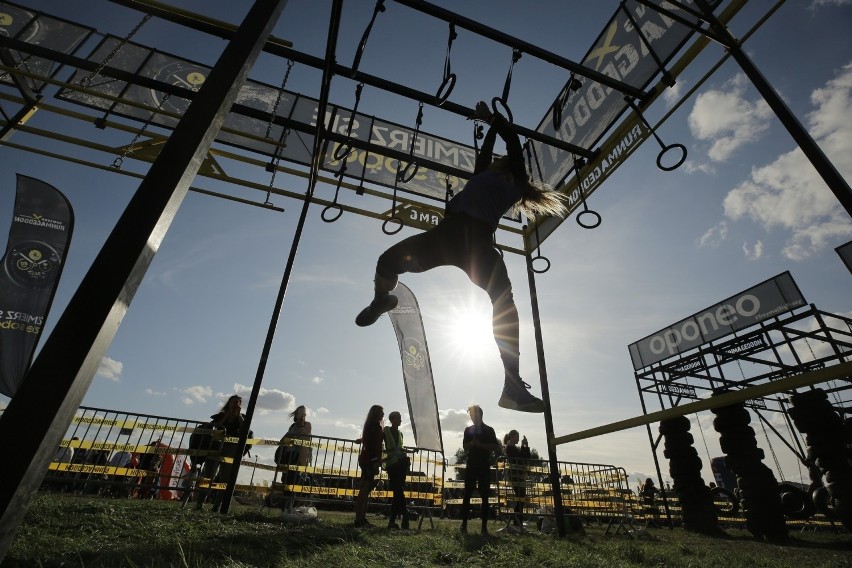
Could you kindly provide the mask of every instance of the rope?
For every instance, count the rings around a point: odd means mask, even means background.
[[[372,28],[379,12],[385,12],[384,0],[378,0],[376,4],[370,21],[362,36],[353,61],[351,78],[353,78],[356,74]]]
[[[456,75],[451,72],[451,52],[453,41],[457,38],[457,34],[455,30],[455,24],[451,22],[449,25],[449,32],[447,49],[444,66],[443,79],[441,84],[436,94],[436,98],[438,98],[437,106],[440,106],[447,101],[454,88],[456,81]]]
[[[786,479],[781,468],[780,464],[773,446],[771,442],[765,427],[763,417],[760,413],[756,411],[759,417],[759,421],[761,425],[762,430],[774,462],[776,470],[781,481]]]
[[[497,107],[497,103],[500,103],[504,108],[507,120],[511,123],[513,122],[513,115],[508,105],[508,101],[510,90],[514,65],[522,56],[522,52],[518,49],[513,49],[511,62],[504,85],[501,97],[494,97],[492,100],[492,109],[495,113],[499,111]]]
[[[414,158],[414,151],[420,128],[422,124],[424,102],[420,101],[419,104],[418,113],[416,119],[416,127],[412,138],[409,151],[409,161],[401,171],[398,167],[397,171],[396,180],[406,184],[413,179],[419,169],[419,166]],[[407,173],[413,164],[415,170],[409,174]]]

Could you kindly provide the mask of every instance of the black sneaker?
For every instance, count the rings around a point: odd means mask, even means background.
[[[545,408],[544,404],[542,400],[534,396],[529,392],[530,386],[520,379],[510,378],[506,377],[503,391],[499,400],[498,405],[503,408],[524,412],[537,413],[543,413]]]
[[[357,316],[355,321],[357,326],[364,327],[369,326],[376,322],[381,315],[396,308],[399,299],[394,295],[390,294],[383,294],[372,301],[370,305],[363,309]]]

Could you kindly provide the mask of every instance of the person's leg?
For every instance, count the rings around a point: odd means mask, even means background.
[[[213,482],[219,469],[220,463],[218,460],[209,457],[205,460],[201,476],[202,478],[196,483],[207,483],[206,487],[201,488],[197,491],[196,508],[200,510],[210,494],[211,490],[210,486]]]
[[[474,489],[476,485],[476,477],[474,473],[470,468],[466,468],[465,473],[465,483],[462,502],[461,517],[462,521],[461,528],[462,532],[467,532],[467,525],[470,509],[470,501]]]
[[[458,232],[459,225],[457,221],[445,218],[440,224],[428,231],[407,238],[394,245],[381,254],[377,262],[374,284],[374,297],[370,305],[359,313],[356,319],[356,324],[362,327],[372,325],[382,314],[395,308],[398,300],[391,293],[397,284],[399,275],[410,272],[417,273],[439,266],[449,264],[448,255],[452,255],[458,245],[455,241],[454,234]]]
[[[479,492],[482,501],[481,508],[482,515],[481,532],[484,536],[488,534],[487,524],[489,519],[490,507],[489,499],[490,497],[490,471],[487,467],[483,472],[480,472],[478,479]]]
[[[388,479],[388,483],[392,493],[392,498],[389,510],[388,521],[388,528],[397,528],[396,521],[397,515],[401,513],[401,509],[404,504],[403,489],[403,484],[402,479],[397,468],[392,466],[387,471]]]
[[[492,234],[486,225],[473,221],[470,225],[468,236],[471,246],[467,261],[461,268],[465,271],[473,283],[487,292],[492,303],[492,321],[493,333],[504,368],[504,389],[498,405],[510,409],[529,412],[544,412],[544,402],[528,393],[529,386],[521,380],[519,369],[519,322],[518,311],[513,298],[512,287],[504,261],[492,243]]]

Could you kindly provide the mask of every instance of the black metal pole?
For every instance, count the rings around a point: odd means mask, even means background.
[[[343,0],[334,0],[330,20],[327,43],[326,56],[327,65],[324,69],[318,106],[317,134],[314,139],[311,168],[308,185],[300,215],[273,311],[270,320],[267,334],[246,411],[245,425],[240,437],[238,448],[220,509],[222,514],[227,514],[238,476],[241,457],[243,453],[267,364],[269,355],[292,271],[310,203],[312,199],[322,159],[323,134],[325,130],[324,117],[327,106],[338,33]]]
[[[542,399],[545,405],[544,415],[550,472],[550,478],[554,504],[555,518],[559,537],[563,539],[566,535],[565,513],[562,498],[560,483],[558,461],[556,451],[556,447],[553,442],[555,436],[553,422],[544,352],[536,285],[531,256],[528,251],[525,255],[535,336],[542,395]]]
[[[788,131],[808,159],[851,217],[852,217],[852,189],[821,149],[760,71],[742,49],[739,42],[731,35],[727,28],[715,16],[711,7],[703,0],[695,0],[711,27],[726,40],[726,48]]]
[[[673,528],[671,514],[668,502],[668,497],[665,488],[660,465],[657,453],[657,444],[654,439],[650,424],[645,424],[648,436],[656,471],[660,485],[660,489],[667,518],[669,528]],[[634,374],[635,379],[642,409],[643,415],[647,415],[647,409],[642,392],[641,386],[638,377]],[[636,496],[642,498],[639,494]]]
[[[7,551],[33,496],[37,492],[54,453],[73,418],[133,298],[177,211],[264,43],[285,5],[287,0],[256,0],[240,27],[240,32],[228,45],[136,192],[48,338],[20,388],[0,419],[0,438],[13,459],[5,460],[0,488],[0,561]]]

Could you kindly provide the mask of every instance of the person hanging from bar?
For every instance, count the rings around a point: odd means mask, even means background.
[[[362,327],[371,325],[384,313],[396,308],[397,298],[392,294],[400,274],[409,272],[420,273],[439,266],[455,266],[464,270],[472,282],[487,292],[493,307],[493,332],[504,367],[504,388],[498,404],[504,408],[527,412],[544,412],[544,402],[529,392],[530,386],[521,379],[519,369],[519,319],[506,266],[501,255],[493,245],[494,234],[501,218],[509,211],[520,212],[530,219],[543,215],[565,215],[566,209],[563,203],[564,196],[530,180],[525,168],[520,140],[508,121],[498,112],[492,113],[484,100],[476,104],[474,119],[487,121],[490,125],[476,162],[473,174],[464,189],[450,200],[446,215],[437,226],[425,232],[407,238],[386,250],[378,259],[375,277],[375,294],[371,303],[357,315],[356,324]],[[492,154],[495,138],[499,134],[506,144],[507,156],[494,160]]]

